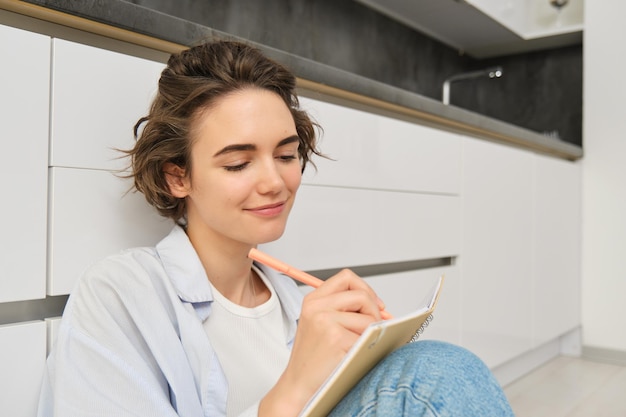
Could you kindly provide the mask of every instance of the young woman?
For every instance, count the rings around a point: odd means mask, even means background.
[[[237,42],[221,41],[204,44],[172,56],[160,79],[158,94],[148,116],[139,121],[135,130],[145,123],[134,148],[129,152],[135,186],[160,213],[176,222],[172,232],[153,248],[135,248],[103,260],[87,270],[70,297],[44,379],[39,410],[40,416],[296,416],[367,326],[381,319],[382,302],[365,282],[349,270],[342,271],[304,298],[291,280],[253,262],[247,256],[249,250],[259,244],[276,240],[282,235],[305,168],[313,154],[318,154],[314,124],[298,106],[294,75],[253,48]],[[384,360],[357,385],[332,412],[337,416],[506,416],[512,414],[500,388],[482,362],[464,349],[438,342],[418,342],[402,348]]]

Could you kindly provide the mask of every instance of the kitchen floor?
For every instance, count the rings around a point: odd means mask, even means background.
[[[590,361],[582,358],[560,356],[554,359],[520,379],[506,386],[504,390],[517,417],[626,417],[626,366],[622,366]]]

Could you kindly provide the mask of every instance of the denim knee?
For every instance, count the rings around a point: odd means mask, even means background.
[[[419,341],[402,347],[387,357],[365,376],[361,382],[349,393],[334,411],[332,415],[340,416],[438,416],[499,417],[512,416],[513,414],[499,385],[487,367],[476,355],[461,347],[449,343],[434,341]]]

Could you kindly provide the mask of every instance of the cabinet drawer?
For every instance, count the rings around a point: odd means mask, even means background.
[[[46,318],[45,321],[47,333],[46,334],[46,355],[49,355],[53,348],[56,342],[57,337],[59,328],[61,321],[61,317],[52,317],[50,318]]]
[[[533,153],[506,146],[468,138],[465,144],[463,211],[463,251],[458,263],[462,272],[463,286],[462,300],[472,300],[463,304],[463,344],[478,355],[491,367],[497,366],[531,349],[532,305],[532,245],[535,228],[533,217]]]
[[[445,275],[445,279],[436,309],[433,315],[434,319],[419,340],[435,339],[456,344],[461,343],[461,302],[460,295],[461,287],[459,269],[453,265],[447,267],[431,268],[413,271],[375,276],[366,278],[368,283],[385,303],[388,311],[396,317],[410,313],[425,304],[424,298],[433,286],[440,275]]]
[[[0,166],[0,176],[3,180],[3,197],[0,206],[0,216],[4,221],[0,242],[0,302],[5,302],[41,298],[45,297],[47,182],[48,135],[48,101],[50,73],[50,37],[0,25],[0,54],[4,64],[0,66],[0,87],[1,135],[3,160]]]
[[[110,51],[58,39],[54,39],[53,46],[52,109],[50,166],[107,169],[119,169],[125,166],[127,160],[119,159],[120,155],[114,148],[128,149],[134,144],[133,127],[139,118],[147,114],[152,99],[157,90],[157,84],[163,64]]]
[[[461,301],[460,297],[461,287],[457,266],[446,266],[395,273],[377,275],[364,278],[386,305],[386,310],[396,318],[412,312],[426,304],[425,297],[435,284],[439,275],[445,275],[445,279],[437,306],[433,316],[434,318],[419,340],[438,340],[456,344],[461,344]],[[305,295],[314,289],[300,284],[300,291]]]
[[[264,245],[266,250],[302,269],[311,270],[407,261],[454,256],[458,254],[460,242],[460,205],[458,197],[357,189],[350,189],[304,185],[301,188],[284,236],[276,242]]]
[[[172,229],[173,224],[170,220],[160,217],[154,209],[145,202],[143,195],[138,193],[125,193],[130,184],[107,171],[63,168],[50,168],[50,216],[48,294],[53,295],[68,294],[83,270],[93,262],[124,249],[136,246],[153,246]]]
[[[0,325],[0,380],[0,401],[3,415],[14,417],[31,417],[37,415],[37,407],[46,358],[46,327],[43,321],[36,321],[5,325]]]
[[[535,192],[534,205],[535,231],[533,253],[534,268],[533,281],[533,346],[538,346],[563,334],[580,325],[581,309],[581,269],[580,265],[581,253],[581,206],[581,164],[556,159],[536,154],[534,184]]]
[[[310,99],[302,99],[302,105],[322,127],[324,132],[321,138],[321,150],[332,159],[316,158],[317,173],[314,168],[306,171],[304,181],[311,184],[326,185],[432,193],[459,194],[461,167],[461,136],[388,117]]]

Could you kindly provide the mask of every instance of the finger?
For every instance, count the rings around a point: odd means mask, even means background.
[[[371,294],[364,290],[358,289],[356,290],[349,290],[337,292],[322,296],[316,295],[312,293],[308,298],[307,307],[311,308],[315,311],[333,311],[358,313],[369,316],[374,320],[381,320],[381,312]]]
[[[376,321],[367,316],[366,315],[352,312],[342,312],[337,314],[337,322],[345,329],[358,336],[359,336],[364,332],[367,327]]]
[[[372,288],[364,280],[349,269],[344,269],[330,278],[320,287],[321,291],[320,294],[328,294],[332,292],[336,292],[359,289],[367,292],[377,304],[380,310],[384,310],[385,306],[384,302],[380,299]]]

